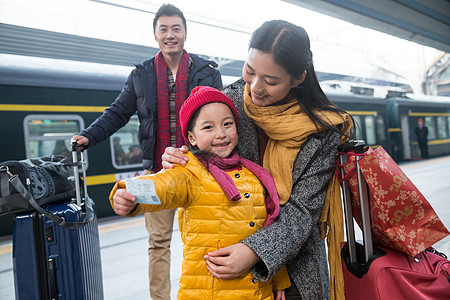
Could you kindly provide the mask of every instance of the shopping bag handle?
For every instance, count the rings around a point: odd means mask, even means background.
[[[365,151],[365,147],[366,145],[364,140],[350,140],[340,145],[339,144],[337,152],[338,151],[339,152],[345,153],[353,151],[356,154],[363,154]]]
[[[339,156],[343,154],[347,155],[347,157],[352,156],[362,156],[366,155],[365,148],[365,141],[363,140],[350,140],[338,146],[337,152],[338,156],[336,157],[337,165],[335,169],[335,174],[340,183],[341,183],[348,178],[352,172],[356,170],[356,159],[355,162],[355,166],[351,169],[341,178],[340,174],[339,173],[339,169],[344,165],[340,163]],[[346,160],[349,161],[349,159]]]

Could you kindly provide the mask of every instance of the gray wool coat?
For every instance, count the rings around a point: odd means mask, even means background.
[[[281,206],[278,218],[269,226],[261,229],[241,242],[250,247],[262,259],[251,270],[252,274],[259,280],[265,281],[272,277],[282,266],[286,266],[292,282],[297,287],[302,299],[329,299],[329,275],[325,241],[319,238],[319,219],[325,199],[328,184],[334,173],[336,152],[339,141],[339,134],[331,130],[310,136],[303,145],[294,164],[293,173],[293,186],[290,198],[286,204]],[[243,103],[244,81],[240,80],[222,90],[234,103],[238,111],[240,120],[238,131],[239,136],[238,151],[244,157],[258,163],[260,163],[258,137],[255,123],[245,113]]]

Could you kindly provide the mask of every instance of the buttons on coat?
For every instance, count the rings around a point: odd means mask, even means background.
[[[240,178],[241,175],[238,173],[236,173],[235,176],[236,178]]]
[[[249,223],[250,227],[254,227],[255,226],[255,222],[253,221],[252,221]]]
[[[256,278],[253,278],[252,281],[252,283],[256,284],[258,281]]]
[[[245,193],[244,196],[245,198],[249,198],[250,196],[250,194],[249,193]]]

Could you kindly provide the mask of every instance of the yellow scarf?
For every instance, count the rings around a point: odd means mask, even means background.
[[[249,86],[246,84],[244,94],[244,109],[247,114],[269,137],[263,159],[263,165],[273,176],[281,205],[286,203],[290,196],[292,188],[292,174],[293,166],[302,145],[310,135],[324,129],[317,129],[314,123],[302,109],[295,98],[289,97],[286,104],[262,107],[254,105],[251,99]],[[343,240],[343,228],[342,203],[339,183],[334,175],[328,187],[325,203],[320,219],[320,232],[322,240],[328,236],[327,242],[328,248],[328,258],[330,266],[330,299],[345,299],[344,292],[343,277],[340,256],[340,245]],[[347,114],[342,115],[329,111],[319,111],[320,116],[330,124],[344,128],[350,129],[352,125],[351,117]],[[340,138],[343,143],[344,138]]]

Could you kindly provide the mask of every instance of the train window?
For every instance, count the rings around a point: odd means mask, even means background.
[[[71,158],[70,138],[84,129],[84,121],[80,116],[76,115],[30,115],[24,118],[24,130],[25,136],[26,154],[28,158],[53,155],[64,155]]]
[[[364,139],[362,135],[361,124],[361,117],[359,116],[353,115],[353,116],[355,123],[355,129],[356,139]]]
[[[449,133],[449,137],[450,135],[450,117],[447,117],[448,127]]]
[[[367,145],[376,145],[377,141],[376,140],[375,119],[375,117],[373,116],[365,116],[365,125],[366,137],[366,141]]]
[[[113,166],[118,169],[121,169],[133,167],[140,167],[142,164],[142,158],[141,149],[139,145],[138,133],[139,121],[137,117],[133,116],[127,124],[122,128],[110,137],[111,152],[112,156],[111,155]]]
[[[379,141],[380,144],[382,141],[386,141],[387,139],[385,127],[384,119],[382,115],[379,115],[376,120],[377,122],[377,134]]]
[[[425,125],[427,126],[428,130],[428,140],[436,139],[437,137],[436,132],[436,128],[434,120],[436,118],[432,117],[425,117]]]
[[[445,138],[449,137],[449,134],[447,126],[447,117],[441,116],[442,117],[437,117],[437,130],[438,138]]]

